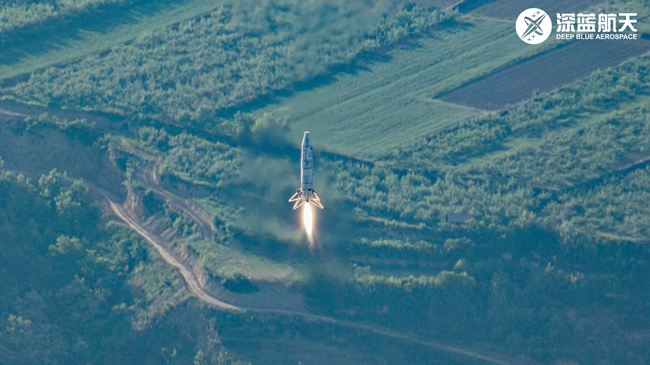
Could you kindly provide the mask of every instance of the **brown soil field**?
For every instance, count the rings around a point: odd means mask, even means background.
[[[632,57],[638,56],[650,50],[650,41],[640,40],[577,40],[491,74],[446,93],[434,97],[449,102],[489,110],[499,110],[510,104],[514,104],[531,98],[533,91],[548,92],[585,77],[597,70],[615,66]]]

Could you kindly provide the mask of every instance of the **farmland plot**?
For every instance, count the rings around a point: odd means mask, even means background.
[[[389,62],[374,64],[353,74],[342,75],[333,82],[314,89],[300,92],[286,98],[270,109],[287,114],[291,124],[293,140],[300,141],[304,130],[311,130],[320,145],[334,152],[368,158],[388,148],[404,144],[408,140],[432,133],[453,125],[477,114],[477,110],[434,100],[432,97],[515,62],[558,45],[554,39],[539,47],[529,47],[517,39],[509,23],[481,19],[473,23],[448,28],[429,38],[420,40],[417,47],[391,52]]]
[[[650,50],[650,42],[643,40],[630,41],[586,40],[573,42],[513,66],[440,96],[440,100],[478,108],[496,110],[504,108],[507,104],[514,104],[529,99],[534,91],[545,92],[553,90],[579,79],[586,77],[594,71],[617,65],[629,58],[640,55]],[[576,62],[583,59],[585,62]]]

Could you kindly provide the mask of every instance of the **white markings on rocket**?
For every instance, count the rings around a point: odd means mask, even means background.
[[[302,143],[301,160],[301,187],[289,200],[289,202],[295,202],[293,209],[297,209],[306,203],[310,203],[322,209],[324,208],[320,201],[320,199],[313,189],[313,147],[311,141],[310,134],[307,130],[304,134]]]

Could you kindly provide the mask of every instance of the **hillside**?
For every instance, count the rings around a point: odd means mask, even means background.
[[[521,11],[518,1],[420,1],[416,3],[369,1],[114,1],[11,0],[0,9],[0,41],[9,51],[0,55],[0,271],[5,279],[0,286],[0,349],[8,364],[189,364],[599,364],[641,364],[650,361],[648,186],[650,171],[648,100],[649,41],[597,43],[550,40],[537,47],[518,41],[510,17]],[[300,187],[300,141],[305,130],[310,130],[314,147],[314,185],[326,209],[314,211],[315,229],[311,244],[302,227],[302,211],[292,211],[287,199]],[[641,31],[649,9],[645,2],[620,0],[610,3],[579,1],[569,11],[636,11]]]

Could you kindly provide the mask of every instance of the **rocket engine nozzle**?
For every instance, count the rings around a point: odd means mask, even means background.
[[[324,208],[317,194],[312,190],[306,194],[301,188],[289,199],[289,202],[295,202],[293,207],[293,211],[297,209],[307,202],[308,202],[324,210]]]

